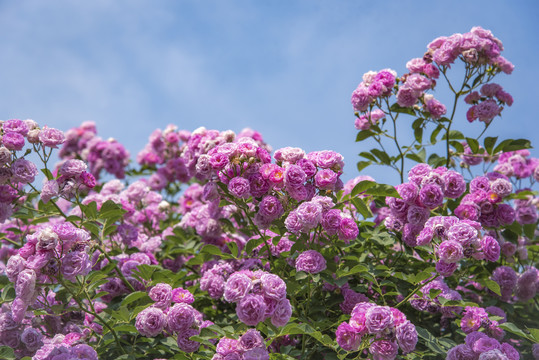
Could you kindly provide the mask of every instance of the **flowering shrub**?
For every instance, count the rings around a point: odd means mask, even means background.
[[[434,39],[423,56],[408,61],[404,75],[390,69],[366,73],[352,96],[358,142],[375,147],[360,153],[359,172],[371,165],[383,165],[399,174],[394,186],[378,183],[366,174],[343,183],[344,157],[331,149],[309,152],[290,146],[273,151],[258,132],[248,129],[237,133],[199,128],[191,132],[172,125],[154,131],[130,168],[128,151],[114,139],[102,140],[92,122],[64,132],[26,120],[11,119],[0,123],[0,358],[46,360],[81,359],[398,359],[539,359],[537,240],[539,159],[531,157],[529,141],[482,137],[515,100],[493,78],[513,71],[513,65],[501,55],[503,44],[489,31],[475,26],[470,32]],[[454,97],[446,104],[432,95],[438,86],[447,86]],[[468,123],[478,120],[483,128],[480,134],[471,136]],[[411,117],[412,140],[402,136],[407,117]],[[466,114],[461,116],[455,111],[458,103],[465,103]],[[61,161],[51,167],[51,159],[56,148]],[[45,178],[40,188],[38,168]]]

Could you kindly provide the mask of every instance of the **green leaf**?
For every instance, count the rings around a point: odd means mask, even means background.
[[[367,180],[363,180],[365,181],[360,181],[359,183],[355,185],[351,192],[351,196],[354,197],[368,189],[376,185],[376,182]]]
[[[431,144],[436,144],[437,140],[437,137],[440,132],[443,128],[444,127],[440,124],[435,128],[431,134],[430,139]]]
[[[127,324],[124,324],[116,326],[114,328],[115,331],[121,331],[133,333],[137,333],[137,330],[135,326]]]
[[[531,148],[531,144],[529,140],[525,139],[519,139],[515,140],[511,139],[508,139],[504,140],[496,146],[493,152],[493,154],[495,154],[501,151],[504,152],[512,151]]]
[[[359,142],[368,138],[376,134],[369,130],[362,130],[357,134],[355,142]]]
[[[224,254],[222,252],[217,246],[209,244],[203,247],[200,252],[203,253],[220,256]]]
[[[370,161],[359,161],[357,164],[357,168],[360,173],[364,168],[365,168],[372,164]]]
[[[95,222],[86,221],[81,225],[87,230],[95,236],[98,237],[100,236],[100,230],[99,226],[94,223]]]
[[[55,178],[54,177],[52,173],[51,173],[49,169],[44,168],[42,169],[41,170],[45,176],[46,176],[47,180],[51,180]]]
[[[502,329],[529,340],[532,341],[534,339],[525,333],[514,324],[509,322],[504,323],[497,325]]]
[[[450,141],[450,145],[453,146],[458,153],[464,153],[464,146],[458,141]]]
[[[245,246],[245,250],[244,251],[247,256],[250,256],[252,252],[253,249],[257,247],[261,244],[263,243],[263,239],[259,238],[257,238],[249,240]]]
[[[10,347],[6,346],[0,346],[0,359],[10,360],[15,358],[14,350]]]
[[[539,343],[539,329],[533,328],[527,328],[527,329],[530,333],[531,337],[533,337],[534,341],[537,343]]]
[[[486,137],[484,140],[484,147],[488,154],[492,154],[492,150],[498,138],[499,137]]]
[[[525,139],[516,139],[518,140],[513,140],[507,145],[503,148],[503,152],[513,151],[532,148],[531,143],[529,140]]]
[[[422,126],[422,125],[424,121],[424,119],[422,118],[418,118],[412,123],[412,127],[414,130]]]
[[[420,144],[422,143],[423,132],[423,128],[419,127],[415,129],[414,130],[414,136],[417,142]]]
[[[358,197],[354,197],[356,198],[351,199],[351,201],[354,206],[361,215],[366,219],[372,217],[373,215],[371,211],[367,205],[365,204],[364,200]]]
[[[376,184],[375,186],[371,187],[364,192],[367,194],[371,194],[369,195],[392,197],[400,198],[400,196],[396,189],[392,185],[384,184]]]
[[[465,138],[463,134],[460,131],[456,130],[450,130],[448,134],[446,133],[442,138],[442,140],[447,140],[448,135],[449,137],[449,139],[452,140],[462,140]]]
[[[391,160],[388,154],[385,152],[378,149],[372,149],[371,151],[382,163],[387,165],[391,164]]]
[[[467,143],[471,150],[474,154],[478,153],[479,149],[479,143],[476,139],[470,138],[467,137],[466,139]]]
[[[492,291],[496,294],[500,296],[501,296],[501,292],[499,284],[494,281],[489,279],[485,279],[484,282],[487,288]]]
[[[413,116],[415,115],[415,111],[411,108],[406,107],[402,107],[397,103],[395,103],[390,106],[390,110],[394,112],[408,114]]]
[[[235,258],[237,258],[239,254],[239,250],[238,246],[235,241],[230,241],[232,242],[227,242],[226,245],[230,251],[232,255]]]
[[[122,306],[126,306],[131,303],[148,295],[146,294],[148,293],[140,291],[136,291],[136,292],[131,293],[124,298],[122,302]]]
[[[368,152],[362,152],[358,154],[360,155],[359,156],[363,157],[374,162],[378,162],[378,161],[375,156]]]

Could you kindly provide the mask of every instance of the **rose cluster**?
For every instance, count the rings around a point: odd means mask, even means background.
[[[13,214],[15,203],[22,195],[22,190],[24,185],[33,183],[38,174],[38,170],[35,164],[31,161],[25,159],[26,154],[22,156],[18,152],[22,151],[24,147],[27,143],[32,145],[37,152],[43,153],[44,159],[48,159],[49,154],[44,150],[47,148],[55,148],[66,140],[63,131],[52,128],[44,127],[40,129],[37,123],[31,119],[25,120],[11,119],[4,121],[0,121],[0,223],[4,222]]]
[[[462,297],[458,291],[452,289],[441,279],[434,279],[420,289],[421,295],[417,294],[413,295],[410,300],[410,304],[414,309],[431,313],[442,313],[442,320],[453,318],[462,311],[461,307],[455,306],[443,306],[441,302],[441,298],[445,299],[445,301],[455,301],[462,300]],[[432,297],[431,295],[431,291],[439,292],[436,296]]]
[[[189,339],[192,336],[200,334],[200,329],[214,324],[209,321],[203,321],[202,314],[190,305],[194,300],[193,295],[188,291],[182,288],[173,288],[169,285],[165,283],[159,283],[150,289],[148,295],[155,303],[140,312],[136,317],[135,326],[141,335],[148,337],[154,337],[161,334],[166,330],[169,334],[176,334],[178,347],[185,352],[194,352],[198,350],[200,343]]]
[[[186,188],[179,200],[178,212],[183,215],[178,225],[185,229],[190,228],[194,229],[201,236],[204,243],[212,244],[221,247],[225,250],[226,237],[224,236],[221,223],[218,219],[225,218],[234,221],[231,215],[238,210],[235,205],[229,205],[219,206],[219,198],[208,200],[207,191],[210,187],[209,184],[215,185],[215,183],[209,183],[205,186],[195,183]]]
[[[465,258],[473,258],[477,260],[486,260],[492,262],[498,261],[500,254],[500,246],[498,241],[493,237],[489,235],[483,235],[481,224],[470,220],[460,220],[456,217],[452,216],[437,216],[429,219],[417,237],[416,241],[416,245],[426,245],[432,243],[434,238],[441,242],[435,242],[435,252],[439,260],[436,265],[436,269],[441,276],[448,277],[456,270],[459,261]]]
[[[389,69],[385,69],[378,72],[370,71],[363,75],[363,80],[354,91],[352,94],[351,101],[354,108],[357,112],[366,112],[373,103],[379,99],[390,96],[396,83],[396,79],[397,73],[393,70]],[[378,119],[384,118],[383,113],[374,112],[376,113],[368,112],[363,120],[359,117],[359,124],[363,124],[365,119],[368,123],[375,124]],[[356,127],[362,127],[357,124]]]
[[[359,230],[356,222],[351,215],[339,209],[334,209],[334,204],[331,198],[324,196],[314,196],[312,200],[301,203],[298,207],[290,212],[285,220],[285,226],[290,233],[297,234],[304,233],[308,234],[313,229],[321,225],[328,236],[332,236],[337,235],[339,239],[347,241],[357,238]]]
[[[373,303],[365,302],[360,302],[354,308],[351,313],[351,318],[348,322],[344,322],[340,324],[336,331],[336,339],[340,347],[347,351],[357,351],[364,340],[369,344],[369,352],[376,358],[392,360],[398,355],[399,347],[404,354],[414,351],[418,340],[418,336],[415,327],[406,317],[402,312],[395,308],[384,306],[380,306]]]
[[[508,225],[514,222],[516,215],[515,210],[508,204],[504,204],[503,200],[512,193],[513,187],[510,181],[503,174],[495,173],[488,173],[484,176],[479,176],[473,179],[470,183],[469,193],[463,197],[459,205],[454,211],[455,215],[462,219],[466,219],[480,222],[483,227],[495,228],[504,225]]]
[[[41,193],[41,200],[46,203],[55,197],[60,196],[68,200],[80,189],[92,189],[96,184],[96,179],[92,174],[87,172],[87,166],[83,161],[75,159],[71,159],[64,161],[58,170],[58,178],[44,182]]]
[[[514,269],[508,266],[498,266],[492,274],[492,280],[496,282],[500,286],[501,300],[505,302],[511,302],[513,293],[514,293],[517,301],[525,302],[534,298],[539,291],[539,271],[534,267],[530,267],[520,274],[517,274]]]
[[[266,348],[264,339],[262,337],[259,331],[253,329],[249,329],[237,339],[226,338],[221,338],[217,344],[216,349],[216,353],[212,358],[212,360],[223,360],[227,359],[236,360],[269,360],[269,354]]]
[[[152,253],[156,251],[167,236],[172,234],[172,227],[160,229],[160,222],[166,219],[171,205],[164,200],[162,195],[152,190],[144,179],[135,181],[126,187],[121,181],[114,179],[103,184],[100,192],[91,192],[82,200],[82,204],[87,205],[95,201],[98,210],[100,210],[105,202],[110,201],[121,206],[125,212],[120,221],[119,225],[110,238],[105,239],[106,245],[111,246],[113,242],[115,246],[123,245],[127,248],[136,248],[142,252]],[[80,216],[82,211],[78,207],[71,210],[70,214]]]
[[[466,336],[464,344],[460,344],[450,350],[447,354],[446,360],[458,360],[462,359],[477,360],[506,359],[509,360],[519,360],[520,356],[517,350],[507,342],[501,343],[497,340],[481,332],[473,331]]]
[[[91,268],[87,247],[90,239],[89,233],[84,230],[75,227],[70,223],[58,223],[52,226],[45,226],[26,236],[27,241],[23,247],[19,249],[17,254],[10,257],[6,265],[5,273],[10,281],[14,283],[16,296],[12,306],[12,316],[15,322],[20,323],[24,318],[27,308],[34,303],[40,291],[40,284],[46,284],[57,283],[58,279],[63,279],[74,281],[76,276],[88,274]]]
[[[470,105],[472,105],[468,110],[466,116],[468,121],[471,122],[478,120],[487,124],[491,122],[494,117],[500,115],[504,105],[511,106],[513,103],[513,99],[511,95],[503,90],[503,89],[500,85],[493,83],[487,83],[481,87],[480,92],[474,91],[468,94],[465,98],[465,102]]]
[[[439,37],[433,41],[427,46],[428,50],[424,58],[431,59],[438,65],[442,67],[450,67],[458,57],[464,62],[472,66],[483,65],[487,64],[495,67],[496,71],[501,71],[507,74],[511,74],[513,70],[514,66],[499,53],[504,50],[502,42],[498,39],[488,30],[477,26],[472,28],[469,32],[463,34],[457,33],[447,37]]]
[[[100,179],[100,175],[103,169],[110,174],[120,179],[125,178],[125,170],[129,161],[129,154],[122,144],[114,139],[103,140],[101,137],[97,136],[97,130],[94,122],[85,122],[79,127],[70,129],[65,133],[66,139],[61,149],[59,154],[62,159],[79,159],[88,163],[90,168],[90,172],[96,179]]]
[[[534,180],[539,181],[539,158],[530,157],[530,152],[527,150],[518,150],[511,152],[505,152],[499,155],[497,163],[493,170],[508,177],[514,177],[518,179],[523,179],[532,176]]]
[[[270,317],[273,325],[277,327],[281,327],[287,324],[292,314],[292,308],[290,302],[286,297],[286,284],[279,276],[260,270],[256,271],[245,270],[232,273],[225,283],[223,296],[227,302],[236,303],[236,313],[240,321],[250,326],[254,326]]]
[[[137,163],[158,170],[148,178],[153,190],[161,190],[169,183],[176,181],[186,183],[192,178],[203,179],[207,177],[210,170],[208,162],[208,153],[217,146],[238,142],[249,142],[268,151],[272,149],[263,141],[261,134],[246,128],[236,135],[232,130],[223,131],[211,130],[201,127],[191,132],[184,130],[178,130],[176,126],[170,125],[163,130],[157,129],[150,135],[149,142],[137,156]]]
[[[398,232],[402,232],[403,241],[410,246],[418,245],[416,238],[422,230],[430,215],[430,211],[442,205],[445,198],[455,199],[461,196],[466,190],[466,183],[462,175],[453,170],[449,170],[444,167],[433,168],[427,164],[417,164],[408,172],[408,178],[409,182],[398,185],[396,188],[401,198],[387,197],[385,203],[389,206],[390,212],[388,216],[385,220],[385,224],[388,229]]]

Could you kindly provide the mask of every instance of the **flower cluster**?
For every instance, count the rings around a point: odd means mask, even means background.
[[[495,228],[501,225],[507,225],[513,223],[516,217],[515,210],[509,205],[503,203],[503,199],[510,195],[513,191],[513,187],[511,183],[505,176],[498,173],[487,173],[486,176],[480,176],[473,179],[470,183],[470,191],[461,201],[459,205],[454,211],[455,215],[462,219],[466,219],[480,222],[482,226],[487,227]]]
[[[194,300],[193,295],[188,291],[182,288],[177,288],[173,289],[170,285],[163,283],[159,283],[149,290],[149,296],[155,303],[140,312],[136,318],[135,326],[141,335],[148,337],[154,337],[160,334],[165,330],[176,335],[178,347],[185,352],[194,352],[198,350],[200,343],[189,339],[192,336],[200,334],[200,329],[213,324],[211,321],[203,321],[202,314],[190,305]]]
[[[62,159],[79,159],[85,161],[89,164],[91,174],[98,180],[100,176],[100,173],[104,170],[109,173],[120,179],[125,178],[125,169],[129,161],[129,155],[124,146],[114,139],[103,140],[101,137],[97,136],[97,130],[94,122],[85,122],[79,127],[68,130],[65,134],[66,138],[65,142],[59,154]]]
[[[381,358],[391,360],[396,358],[399,348],[406,354],[414,350],[418,340],[417,332],[414,325],[410,322],[402,312],[397,309],[386,306],[380,306],[367,302],[361,302],[356,305],[352,311],[350,320],[340,324],[336,331],[337,344],[346,351],[357,351],[363,341],[363,337],[368,336],[369,352],[376,358]]]
[[[462,297],[458,291],[452,289],[441,279],[435,279],[421,288],[421,296],[415,294],[410,300],[410,305],[416,310],[442,314],[442,319],[454,318],[457,314],[461,312],[461,307],[455,306],[444,306],[441,302],[442,297],[446,301],[455,301],[462,300]],[[433,297],[431,295],[431,291],[439,293]]]
[[[22,195],[22,190],[24,185],[33,183],[38,174],[38,170],[36,166],[32,161],[25,159],[26,154],[22,155],[18,153],[28,144],[32,145],[35,151],[42,152],[43,159],[48,159],[51,153],[46,151],[46,148],[55,148],[66,140],[63,131],[52,128],[44,127],[40,129],[37,123],[31,119],[25,120],[11,119],[0,122],[0,223],[4,222],[13,214],[15,203]]]
[[[42,227],[26,237],[27,243],[19,249],[17,254],[10,257],[6,265],[5,273],[10,281],[14,283],[16,296],[12,306],[12,316],[15,322],[20,323],[24,318],[28,307],[33,304],[40,292],[40,284],[55,283],[61,278],[72,281],[79,275],[88,275],[91,266],[87,249],[90,238],[89,233],[84,230],[76,228],[71,223],[59,223],[53,226]]]
[[[328,236],[336,235],[341,239],[347,241],[357,238],[359,231],[357,224],[351,216],[342,210],[337,209],[333,209],[334,204],[331,198],[323,196],[315,196],[312,200],[301,203],[296,209],[290,212],[285,220],[285,225],[288,231],[294,234],[304,233],[308,233],[313,229],[320,225],[322,226]]]
[[[58,178],[46,181],[43,185],[41,193],[41,200],[46,203],[56,196],[61,196],[66,199],[70,199],[80,188],[91,189],[96,186],[96,180],[94,176],[86,171],[87,166],[83,161],[75,159],[70,159],[63,162],[58,171]]]
[[[254,326],[270,317],[273,325],[281,327],[287,324],[293,311],[290,302],[286,297],[286,284],[279,276],[263,271],[256,271],[242,270],[234,273],[227,279],[224,290],[224,299],[228,302],[236,303],[236,312],[238,319],[247,325]]]
[[[500,266],[496,268],[492,274],[492,280],[496,282],[500,286],[501,300],[507,302],[511,301],[513,293],[514,293],[518,301],[525,302],[535,297],[535,296],[539,290],[539,271],[534,267],[527,268],[522,274],[517,274],[514,269],[508,266]]]
[[[506,152],[499,155],[497,163],[493,170],[508,177],[514,177],[518,179],[524,179],[533,176],[534,180],[539,181],[539,158],[530,157],[530,152],[527,150],[518,150],[513,152]]]
[[[501,343],[497,340],[481,332],[473,331],[466,336],[464,344],[460,344],[450,350],[447,354],[446,360],[470,359],[479,360],[501,359],[514,360],[519,360],[520,356],[517,350],[507,342]]]
[[[462,34],[458,33],[452,35],[448,37],[440,37],[434,40],[428,45],[427,58],[431,58],[438,65],[444,67],[450,67],[458,57],[466,63],[472,65],[482,65],[487,64],[496,67],[497,70],[508,74],[512,73],[514,66],[500,54],[503,49],[503,45],[501,41],[495,37],[491,32],[480,27],[476,26],[471,29],[470,32]]]
[[[456,270],[459,261],[465,258],[473,258],[477,260],[486,260],[492,262],[498,261],[500,254],[500,246],[498,241],[493,237],[489,235],[483,235],[481,225],[476,222],[468,220],[460,220],[456,217],[452,216],[437,216],[429,219],[417,237],[416,242],[417,245],[427,245],[437,238],[440,242],[436,247],[436,254],[439,260],[436,265],[436,271],[445,277],[449,276]]]
[[[178,211],[183,215],[178,225],[183,228],[193,228],[202,238],[203,242],[216,245],[225,248],[225,240],[223,236],[222,226],[219,219],[224,218],[233,220],[231,214],[237,211],[236,206],[232,205],[219,206],[219,198],[214,199],[207,194],[211,186],[210,184],[215,185],[215,183],[209,183],[205,186],[195,183],[188,187],[180,198]]]
[[[468,110],[466,116],[468,121],[472,122],[478,119],[480,121],[489,124],[495,116],[499,116],[503,109],[502,105],[512,106],[513,102],[513,99],[511,95],[503,90],[503,89],[500,85],[493,83],[487,83],[481,87],[480,92],[474,91],[468,94],[465,99],[465,103],[472,105]]]
[[[269,354],[266,348],[264,339],[262,337],[259,331],[253,329],[249,329],[237,339],[226,338],[221,338],[217,344],[216,349],[216,353],[212,358],[212,360],[238,359],[249,360],[269,360]]]
[[[163,130],[157,129],[150,135],[149,142],[137,156],[137,162],[142,165],[158,169],[155,173],[150,176],[149,182],[154,190],[161,190],[169,183],[176,181],[185,183],[195,176],[199,179],[206,179],[214,166],[208,163],[210,151],[215,152],[214,148],[223,145],[241,143],[248,143],[256,147],[260,147],[266,152],[272,150],[263,140],[259,133],[250,129],[245,129],[236,135],[232,130],[223,131],[211,130],[201,127],[191,132],[184,130],[178,130],[174,125],[169,125]],[[214,162],[225,161],[222,156],[213,157]]]
[[[357,112],[364,112],[368,110],[369,106],[379,98],[387,97],[391,95],[396,82],[397,73],[393,70],[389,69],[385,69],[378,72],[371,71],[363,75],[363,80],[354,91],[352,95],[351,101],[354,108]],[[369,122],[374,123],[372,113],[369,113],[365,119]],[[383,114],[375,113],[374,117],[379,119],[383,117]]]
[[[403,233],[403,241],[410,246],[418,245],[417,236],[422,230],[430,215],[430,211],[442,205],[445,198],[455,199],[461,196],[466,190],[466,184],[462,175],[453,170],[448,170],[444,167],[439,167],[433,170],[428,164],[418,164],[411,169],[408,174],[409,182],[397,186],[396,188],[401,198],[396,198],[390,197],[386,198],[386,204],[389,206],[390,212],[389,216],[385,219],[386,228]]]
[[[68,359],[77,359],[98,360],[98,355],[94,348],[86,344],[81,343],[77,344],[78,334],[70,337],[71,333],[64,336],[63,334],[57,334],[53,339],[48,339],[47,343],[37,350],[36,354],[31,358],[34,360],[45,360]]]

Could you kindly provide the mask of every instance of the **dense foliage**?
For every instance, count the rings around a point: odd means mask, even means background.
[[[390,69],[367,72],[352,96],[361,161],[356,164],[360,172],[374,163],[395,171],[397,186],[381,184],[363,174],[345,183],[340,179],[345,165],[342,155],[329,149],[307,153],[300,148],[288,147],[273,151],[258,132],[247,129],[240,132],[209,130],[202,127],[191,132],[172,126],[153,132],[131,166],[128,153],[119,142],[100,138],[93,122],[64,132],[26,120],[11,119],[0,123],[0,359],[64,360],[69,359],[397,359],[539,359],[537,210],[539,202],[534,186],[539,179],[539,160],[529,155],[530,141],[486,137],[488,126],[513,104],[512,96],[492,80],[502,73],[511,74],[514,65],[500,55],[504,45],[488,31],[477,26],[467,33],[438,38],[429,44],[424,55],[406,63],[407,73],[400,75]],[[466,120],[483,122],[483,132],[473,137],[456,109],[458,104],[467,108]],[[445,85],[452,97],[444,104],[432,94]],[[51,166],[57,148],[61,162]],[[412,127],[412,139],[402,129]],[[34,185],[44,176],[43,186]]]

